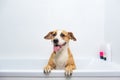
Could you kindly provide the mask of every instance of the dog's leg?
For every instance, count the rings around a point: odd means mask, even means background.
[[[68,65],[67,67],[66,65],[65,72],[65,76],[67,77],[71,76],[73,71],[75,68],[75,66],[73,65]]]
[[[65,67],[65,76],[67,77],[71,76],[74,69],[76,69],[76,66],[72,55],[69,48],[68,49],[68,53],[69,55],[66,66]]]
[[[51,70],[55,68],[56,67],[53,61],[54,56],[55,54],[53,52],[48,62],[47,66],[44,67],[44,73],[47,74],[51,72]]]
[[[44,67],[44,73],[47,74],[51,72],[52,68],[50,65],[48,65]]]

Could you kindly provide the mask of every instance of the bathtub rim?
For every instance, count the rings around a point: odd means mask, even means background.
[[[0,69],[0,77],[64,77],[64,72],[66,71],[62,70],[52,70],[50,74],[49,75],[45,75],[43,72],[43,69],[39,68],[40,69],[36,68],[38,69],[19,69],[21,70],[17,69]],[[100,70],[102,69],[98,70],[100,69],[88,68],[88,69],[87,68],[83,69],[73,70],[73,74],[72,77],[120,77],[120,69],[116,70],[118,69],[113,69],[109,70],[111,69],[105,70]],[[12,60],[10,59],[4,59],[2,60],[4,64],[4,61],[7,61]],[[30,60],[34,62],[34,61],[34,59],[26,59],[25,60],[27,60],[27,61],[31,61]],[[89,63],[90,64],[94,63],[94,59]],[[24,60],[23,58],[22,60],[21,59],[17,59],[19,61],[23,61],[24,61]],[[42,60],[46,60],[47,62],[47,59],[39,59]],[[16,60],[16,59],[12,59],[13,62],[14,61]],[[77,61],[81,60],[83,59],[79,59]],[[35,60],[36,61],[38,61],[38,59]],[[86,60],[89,61],[89,60],[90,59]],[[100,60],[96,61],[99,62],[99,61]],[[119,67],[120,67],[120,66],[116,65]]]
[[[65,77],[64,74],[65,71],[63,70],[52,70],[50,74],[48,75],[44,74],[43,71],[44,70],[0,70],[0,77]],[[114,70],[110,70],[112,71],[106,70],[73,70],[72,78],[73,77],[120,77],[120,70],[116,70],[118,71]]]

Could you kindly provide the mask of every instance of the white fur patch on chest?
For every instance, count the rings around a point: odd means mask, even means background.
[[[64,69],[67,61],[68,59],[68,51],[69,50],[65,49],[63,51],[56,53],[56,55],[54,59],[54,61],[56,65],[56,69]]]

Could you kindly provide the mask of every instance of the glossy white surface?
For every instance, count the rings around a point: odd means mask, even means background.
[[[28,77],[28,76],[35,77],[64,77],[64,70],[52,70],[52,71],[49,75],[45,75],[43,72],[43,68],[47,62],[47,60],[0,60],[0,76],[2,77],[9,76],[7,77],[11,76],[15,76]],[[119,65],[115,63],[111,63],[106,61],[96,60],[95,59],[89,60],[79,59],[81,60],[76,60],[76,63],[77,69],[73,71],[73,73],[72,77],[88,76],[107,76],[105,77],[111,76],[116,77],[120,76],[120,65]]]
[[[56,29],[65,29],[65,30],[73,32],[78,41],[75,42],[71,41],[70,44],[71,50],[74,55],[74,57],[79,59],[80,56],[95,56],[101,42],[104,42],[104,0],[0,0],[0,58],[6,59],[10,58],[12,59],[14,58],[19,59],[17,58],[24,59],[28,58],[35,59],[48,58],[50,55],[52,51],[53,47],[51,42],[49,41],[44,40],[44,36],[50,31]]]

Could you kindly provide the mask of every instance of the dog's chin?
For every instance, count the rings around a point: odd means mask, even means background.
[[[58,52],[62,50],[62,49],[66,44],[66,42],[62,43],[64,44],[54,44],[54,49],[53,47],[54,51],[54,52]]]

